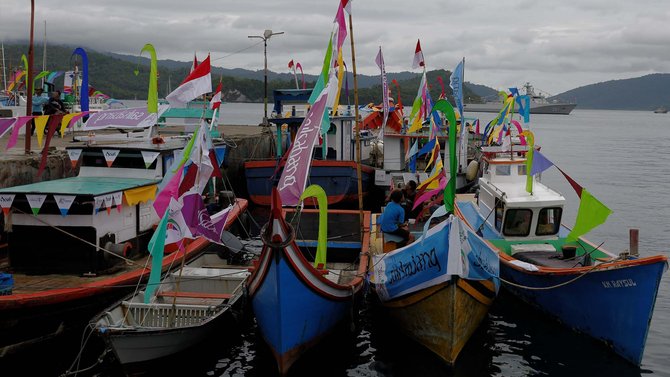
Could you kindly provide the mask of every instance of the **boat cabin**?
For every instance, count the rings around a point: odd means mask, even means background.
[[[0,189],[3,209],[7,211],[7,223],[11,224],[11,231],[8,235],[8,254],[12,271],[30,273],[100,274],[112,270],[123,261],[109,253],[130,257],[146,249],[147,243],[158,220],[152,208],[158,184],[186,143],[186,139],[172,138],[161,144],[154,144],[150,141],[134,142],[125,144],[93,145],[66,148],[74,166],[80,165],[78,176]]]
[[[513,154],[509,152],[501,153],[486,153],[482,159],[483,169],[483,175],[479,180],[480,189],[478,199],[479,212],[484,216],[488,224],[498,237],[508,240],[558,240],[565,199],[562,195],[542,184],[534,176],[532,195],[525,190],[527,177],[525,150]]]

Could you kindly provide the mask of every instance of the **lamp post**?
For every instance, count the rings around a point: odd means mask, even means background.
[[[268,85],[268,80],[267,57],[267,41],[271,36],[275,35],[284,34],[284,32],[278,32],[274,33],[272,30],[266,29],[262,36],[258,35],[250,36],[247,38],[258,38],[263,40],[264,44],[264,112],[263,125],[266,126],[268,125],[267,103],[268,97],[267,91]]]

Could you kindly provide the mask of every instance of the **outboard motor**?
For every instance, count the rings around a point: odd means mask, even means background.
[[[244,256],[246,252],[245,246],[241,242],[238,237],[229,232],[224,230],[222,233],[220,238],[223,244],[223,246],[217,250],[217,254],[220,258],[228,260],[228,264],[235,265],[244,264]]]

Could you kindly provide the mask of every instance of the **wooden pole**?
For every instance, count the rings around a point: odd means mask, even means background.
[[[26,72],[27,90],[26,116],[32,115],[32,105],[33,83],[33,74],[34,52],[33,46],[34,38],[34,21],[35,7],[34,0],[31,0],[30,36],[28,58],[28,72]],[[25,140],[25,153],[30,155],[31,149],[31,136],[30,131],[26,127]]]
[[[639,239],[639,230],[637,229],[629,229],[630,246],[629,250],[630,254],[635,256],[639,255],[638,247]]]
[[[353,27],[353,22],[351,14],[349,14],[349,20],[350,38],[352,61],[352,68],[354,84],[354,94],[355,116],[356,147],[357,184],[358,186],[358,200],[360,216],[360,222],[361,228],[364,227],[363,201],[362,184],[361,159],[360,123],[359,118],[359,107],[358,96],[357,77],[356,64],[354,40]]]

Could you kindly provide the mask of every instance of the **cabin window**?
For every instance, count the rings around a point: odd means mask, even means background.
[[[496,167],[495,174],[498,176],[507,176],[511,175],[511,166],[509,165],[496,165]]]
[[[503,235],[508,236],[519,236],[524,237],[529,235],[532,219],[532,210],[528,209],[507,209],[505,217],[503,231]]]
[[[562,213],[562,209],[559,207],[553,207],[549,208],[543,208],[539,213],[538,221],[536,231],[536,235],[540,236],[545,235],[554,235],[559,232],[560,224]]]
[[[495,227],[497,231],[500,231],[502,226],[502,222],[504,211],[504,205],[502,201],[500,201],[496,200],[495,213]]]
[[[331,135],[335,135],[337,132],[337,127],[334,123],[330,123],[329,130],[328,128],[327,134]]]
[[[523,176],[527,175],[527,168],[525,164],[521,165],[518,165],[517,168],[517,173],[519,176]]]

